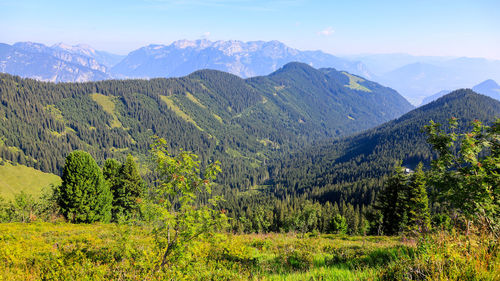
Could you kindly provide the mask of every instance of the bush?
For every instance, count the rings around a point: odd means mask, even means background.
[[[500,249],[498,241],[489,236],[483,236],[455,237],[441,234],[433,236],[425,236],[418,242],[416,251],[414,255],[401,256],[399,260],[380,272],[380,280],[496,280],[500,274]]]

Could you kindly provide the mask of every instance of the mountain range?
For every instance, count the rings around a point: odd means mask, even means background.
[[[223,41],[195,40],[179,40],[167,45],[148,45],[135,50],[124,56],[116,55],[94,49],[86,45],[71,46],[60,43],[49,47],[39,43],[22,42],[11,45],[0,44],[0,71],[24,77],[53,82],[76,82],[133,78],[181,77],[202,69],[212,69],[227,72],[244,78],[267,75],[290,62],[302,62],[317,68],[326,67],[349,72],[393,88],[415,105],[421,104],[423,99],[445,89],[469,88],[484,80],[492,79],[500,82],[500,61],[477,58],[415,56],[404,54],[388,54],[349,56],[339,57],[319,51],[302,51],[289,47],[278,41],[256,41],[244,42],[235,40]]]
[[[424,98],[428,97],[444,89],[449,89],[470,88],[482,81],[489,79],[500,81],[500,61],[481,58],[451,57],[423,56],[413,56],[405,54],[381,54],[379,55],[348,56],[347,59],[357,60],[361,61],[372,74],[371,79],[390,87],[396,90],[415,105],[421,104]]]
[[[462,131],[468,128],[471,121],[477,119],[489,123],[500,114],[500,102],[467,89],[458,90],[416,109],[394,90],[350,73],[329,68],[317,69],[303,63],[288,63],[271,74],[244,79],[232,74],[215,70],[200,70],[183,77],[164,79],[110,80],[81,83],[48,83],[0,73],[0,159],[60,175],[66,154],[77,149],[88,151],[101,165],[105,159],[113,157],[123,160],[130,152],[137,160],[147,181],[154,181],[154,174],[149,173],[148,152],[152,136],[157,135],[166,139],[169,151],[189,150],[199,155],[203,164],[218,159],[223,165],[216,193],[224,195],[228,208],[234,209],[246,200],[266,204],[275,199],[284,200],[301,198],[350,204],[363,207],[372,204],[376,194],[396,161],[403,160],[403,165],[412,168],[420,161],[428,163],[432,153],[421,128],[431,120],[444,124],[450,116],[459,118]],[[489,89],[492,83],[488,81],[480,87]]]
[[[147,158],[151,137],[157,135],[166,139],[172,152],[181,148],[198,153],[205,162],[211,159],[221,160],[225,173],[220,180],[232,187],[247,186],[267,176],[264,162],[322,139],[342,137],[367,129],[397,117],[414,108],[395,91],[355,75],[330,68],[316,69],[304,63],[290,63],[269,75],[245,79],[231,74],[214,70],[201,70],[180,78],[142,80],[111,80],[82,83],[48,83],[0,73],[0,143],[0,158],[32,166],[45,172],[60,173],[66,156],[71,150],[80,149],[88,151],[99,161],[112,157],[122,158],[130,152],[144,163]],[[264,168],[256,173],[257,167]]]
[[[494,80],[490,79],[488,79],[473,87],[472,88],[475,92],[488,96],[497,100],[500,100],[500,85],[497,84]],[[452,92],[451,90],[443,90],[433,95],[427,97],[423,100],[421,105],[424,105],[437,99],[440,97]]]
[[[39,43],[21,42],[12,45],[0,44],[0,71],[24,77],[53,82],[75,82],[92,81],[116,78],[141,78],[178,77],[187,75],[197,70],[206,69],[212,69],[228,72],[244,78],[269,74],[287,63],[295,61],[306,63],[316,68],[325,67],[331,67],[369,78],[370,74],[362,63],[344,59],[319,51],[301,51],[289,47],[279,41],[258,41],[244,42],[235,40],[214,42],[206,40],[178,40],[169,45],[149,45],[131,52],[126,56],[120,56],[96,50],[86,45],[69,46],[61,43],[49,47]]]

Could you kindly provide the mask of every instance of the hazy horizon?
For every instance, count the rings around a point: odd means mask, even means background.
[[[69,3],[65,1],[24,1],[0,0],[0,22],[4,28],[0,30],[1,41],[9,44],[25,41],[38,42],[49,46],[61,42],[69,45],[86,44],[96,49],[122,55],[149,44],[168,44],[181,39],[193,40],[204,39],[211,40],[268,41],[277,40],[293,48],[301,50],[318,50],[338,56],[402,53],[417,56],[436,56],[473,57],[500,60],[500,30],[500,19],[496,13],[500,8],[500,2],[491,0],[479,1],[387,1],[378,2],[359,1],[355,3],[291,0],[269,1],[226,0],[190,1],[164,0],[130,0],[117,2],[92,0],[79,3]]]
[[[259,41],[269,42],[272,41],[278,41],[284,44],[288,47],[302,51],[321,51],[325,53],[344,58],[349,59],[356,59],[360,57],[369,56],[400,55],[404,56],[423,57],[427,57],[432,58],[432,57],[449,59],[464,58],[481,59],[485,59],[495,61],[500,61],[500,59],[494,58],[489,58],[478,56],[461,56],[439,55],[420,55],[408,53],[399,52],[385,53],[333,53],[329,52],[319,49],[302,49],[291,46],[282,42],[278,40],[271,40],[267,41],[263,40],[255,40],[247,41],[231,39],[225,40],[212,40],[203,38],[201,39],[190,39],[182,38],[170,42],[162,43],[149,43],[134,49],[129,50],[122,53],[118,53],[111,50],[97,48],[94,46],[85,42],[81,42],[73,44],[69,44],[63,41],[53,42],[26,41],[4,42],[0,42],[1,43],[12,45],[16,43],[20,43],[27,42],[44,44],[46,46],[51,47],[58,44],[62,44],[74,47],[79,46],[87,46],[92,48],[98,51],[103,51],[111,54],[125,56],[132,52],[144,47],[151,45],[161,45],[168,46],[178,41],[187,40],[189,41],[206,40],[213,42],[222,41],[239,41],[245,43]]]

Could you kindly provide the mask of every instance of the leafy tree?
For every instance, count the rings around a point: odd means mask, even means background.
[[[25,222],[29,222],[30,219],[34,212],[36,203],[32,196],[28,194],[23,191],[19,192],[21,193],[15,195],[14,199],[11,203],[11,207],[12,213],[16,221]]]
[[[299,214],[296,216],[295,223],[296,228],[302,233],[302,237],[307,232],[315,230],[318,223],[318,217],[320,210],[319,204],[313,204],[308,200],[302,207]]]
[[[337,214],[332,218],[331,225],[331,229],[334,233],[343,234],[347,233],[348,228],[347,223],[345,218],[339,214]]]
[[[112,196],[108,186],[105,182],[101,170],[93,158],[89,153],[81,151],[74,151],[67,156],[65,165],[63,170],[62,183],[57,193],[57,200],[63,214],[68,220],[74,223],[91,223],[96,221],[109,222],[111,218]]]
[[[488,228],[494,235],[499,236],[500,228],[500,119],[496,120],[492,126],[485,126],[479,120],[474,121],[470,132],[459,134],[455,132],[459,122],[453,117],[449,122],[449,132],[445,132],[438,123],[432,122],[425,129],[428,135],[429,141],[438,153],[438,158],[432,161],[431,182],[441,196],[442,200],[466,219],[468,232],[470,222],[475,222]]]
[[[152,151],[156,164],[156,171],[160,178],[154,190],[152,206],[157,212],[157,217],[154,223],[154,230],[155,240],[162,253],[161,261],[158,267],[163,268],[172,259],[180,258],[191,241],[204,234],[210,234],[214,231],[226,226],[227,222],[225,212],[217,209],[217,202],[221,199],[217,197],[209,198],[212,190],[212,182],[220,171],[219,162],[209,163],[202,176],[199,163],[195,154],[183,151],[174,157],[168,152],[166,140],[157,137],[152,147]],[[196,203],[203,195],[206,203]]]

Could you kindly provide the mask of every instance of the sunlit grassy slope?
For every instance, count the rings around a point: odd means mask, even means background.
[[[118,128],[122,127],[122,125],[120,121],[119,121],[115,111],[115,104],[113,100],[113,97],[100,94],[96,93],[95,93],[91,95],[92,99],[102,107],[104,111],[111,115],[113,119],[111,120],[110,125],[111,128]]]
[[[179,117],[192,124],[198,129],[201,131],[203,131],[203,129],[197,125],[197,123],[187,114],[178,106],[176,105],[172,99],[166,96],[160,96],[161,100],[165,102],[167,104],[168,108],[175,112]]]
[[[183,257],[162,272],[155,269],[159,256],[149,229],[132,226],[108,224],[82,224],[76,225],[64,223],[53,224],[36,222],[27,224],[15,223],[0,224],[0,262],[0,276],[0,280],[369,280],[376,276],[378,266],[391,262],[397,251],[407,249],[397,238],[383,237],[349,237],[337,235],[326,235],[302,238],[294,234],[254,234],[246,235],[218,234],[211,238],[195,240],[190,243]]]
[[[239,235],[224,233],[192,240],[177,258],[170,260],[164,270],[158,270],[157,263],[163,253],[158,251],[150,227],[144,226],[105,224],[81,224],[32,222],[34,223],[0,223],[0,280],[290,280],[494,280],[500,280],[500,257],[497,243],[487,237],[452,235],[440,233],[419,238],[372,236],[353,236],[326,234],[255,234]]]
[[[13,165],[5,160],[4,165],[0,165],[0,196],[7,200],[13,199],[14,195],[23,191],[36,197],[40,195],[43,188],[48,186],[51,184],[57,185],[61,183],[61,179],[56,175],[42,172],[33,168],[21,165]]]
[[[350,74],[346,72],[341,72],[344,74],[349,78],[349,85],[344,85],[347,87],[351,89],[360,91],[371,92],[371,90],[360,84],[358,83],[360,82],[364,82],[365,80],[361,78]]]

